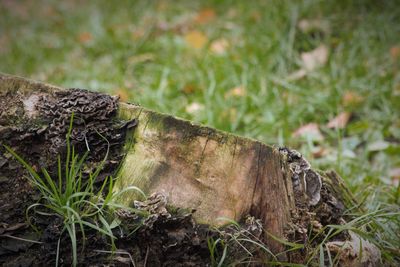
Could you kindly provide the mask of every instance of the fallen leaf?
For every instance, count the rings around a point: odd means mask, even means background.
[[[326,45],[320,45],[320,46],[313,50],[308,52],[304,52],[300,54],[301,60],[302,65],[300,69],[288,75],[287,79],[290,81],[302,79],[304,77],[308,74],[308,72],[312,71],[319,67],[321,67],[327,63],[329,55],[329,51]]]
[[[235,87],[230,90],[229,91],[225,93],[225,98],[228,98],[232,96],[237,97],[242,97],[246,96],[246,89],[242,86],[237,86],[239,87]]]
[[[353,91],[347,91],[343,94],[342,98],[342,102],[345,107],[347,107],[359,104],[363,102],[364,98],[365,97],[363,97],[357,93]]]
[[[295,137],[309,138],[312,140],[318,141],[322,141],[324,138],[321,132],[317,123],[309,123],[307,124],[302,126],[293,132],[292,136]]]
[[[130,98],[129,93],[126,88],[120,88],[115,91],[115,94],[119,96],[119,100],[123,102],[127,102],[129,99]]]
[[[333,241],[327,242],[325,246],[330,253],[335,254],[337,259],[338,259],[342,266],[380,266],[381,253],[377,246],[367,240],[364,239],[355,233],[349,230],[350,239],[343,241]]]
[[[351,113],[347,112],[343,112],[341,113],[332,119],[327,123],[327,127],[330,128],[342,129],[345,128],[351,116]]]
[[[306,76],[307,75],[307,71],[304,69],[300,69],[290,74],[289,75],[287,78],[289,81],[298,80]]]
[[[399,58],[400,56],[400,45],[396,45],[398,46],[394,46],[390,48],[390,54],[392,58],[393,59],[395,60]]]
[[[185,40],[188,45],[193,48],[197,49],[201,49],[206,44],[208,40],[207,35],[206,37],[204,33],[194,30],[196,31],[191,31],[186,34],[185,36]]]
[[[214,41],[213,41],[210,46],[210,49],[213,53],[218,54],[223,54],[227,50],[229,46],[229,42],[225,39],[218,39]]]
[[[190,94],[194,93],[197,89],[197,87],[195,85],[191,84],[185,84],[183,88],[182,87],[182,92],[186,94]]]
[[[389,176],[392,180],[393,184],[396,186],[398,186],[400,181],[400,167],[396,168],[394,168],[389,170]]]
[[[313,50],[308,52],[305,52],[301,53],[301,59],[303,64],[303,68],[307,71],[311,71],[326,64],[328,59],[329,53],[328,47],[325,45],[320,45],[320,46]]]
[[[78,40],[81,44],[85,44],[91,41],[92,39],[92,34],[88,32],[83,32],[78,35]]]
[[[315,158],[321,158],[325,156],[329,153],[329,149],[328,149],[325,147],[321,146],[317,146],[313,148],[311,152],[314,159]]]
[[[186,112],[190,114],[194,114],[200,111],[204,110],[204,105],[201,104],[196,102],[194,102],[192,103],[186,107]]]
[[[200,10],[194,20],[195,23],[200,24],[205,24],[210,22],[214,20],[216,16],[214,9],[210,8],[206,8],[201,10]]]

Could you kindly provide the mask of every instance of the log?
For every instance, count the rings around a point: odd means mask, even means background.
[[[281,252],[284,248],[283,244],[273,239],[271,235],[288,240],[300,227],[306,228],[307,223],[314,219],[303,215],[310,211],[319,211],[323,200],[330,196],[330,204],[337,213],[337,219],[348,204],[354,201],[339,176],[332,172],[326,173],[313,170],[308,162],[297,151],[270,146],[259,141],[238,136],[168,115],[156,112],[137,105],[126,103],[119,103],[117,118],[128,121],[136,119],[138,123],[135,129],[127,132],[127,137],[124,146],[125,156],[120,165],[119,175],[114,189],[118,191],[133,185],[142,189],[146,194],[159,193],[166,195],[170,204],[176,207],[195,211],[193,215],[197,222],[218,226],[221,222],[220,217],[242,222],[248,214],[260,219],[266,232],[265,241],[273,252]],[[0,105],[0,116],[19,108],[19,116],[32,120],[41,115],[37,104],[48,96],[53,97],[56,92],[64,92],[63,88],[10,75],[0,74]],[[133,193],[122,196],[121,203],[129,204],[139,196]],[[0,121],[0,132],[6,128]],[[9,101],[14,96],[20,100]],[[325,195],[321,196],[322,188]]]

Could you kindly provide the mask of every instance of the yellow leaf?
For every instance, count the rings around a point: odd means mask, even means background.
[[[116,94],[119,96],[119,100],[123,102],[127,102],[129,99],[130,98],[128,90],[125,88],[120,88],[116,90],[115,93]]]
[[[186,34],[185,36],[185,40],[187,44],[191,47],[196,49],[200,49],[204,47],[208,40],[207,36],[203,33],[195,30],[196,31],[191,31]]]

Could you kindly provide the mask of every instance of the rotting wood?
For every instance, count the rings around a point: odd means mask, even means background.
[[[285,249],[283,245],[271,238],[269,234],[285,239],[304,233],[304,229],[314,218],[307,217],[310,211],[336,213],[339,221],[346,204],[353,199],[339,178],[334,172],[317,174],[300,154],[292,150],[275,148],[254,140],[227,133],[164,114],[158,113],[136,105],[120,103],[118,118],[125,120],[138,119],[138,127],[127,135],[131,141],[126,142],[126,155],[121,167],[115,190],[119,190],[132,185],[139,187],[149,194],[157,192],[166,195],[170,204],[177,207],[196,210],[193,215],[198,222],[214,225],[221,225],[220,217],[240,221],[248,215],[260,218],[266,231],[265,239],[272,252],[279,252]],[[13,94],[21,99],[24,107],[21,115],[33,118],[37,115],[36,104],[38,96],[49,95],[64,89],[14,76],[0,74],[0,95]],[[134,193],[124,195],[122,202],[128,205],[137,197]],[[335,199],[328,209],[320,203],[328,197]],[[10,101],[6,110],[17,107]],[[327,195],[320,197],[321,188]]]

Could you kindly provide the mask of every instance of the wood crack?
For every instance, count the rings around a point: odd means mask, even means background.
[[[259,179],[260,174],[259,174],[261,154],[261,143],[258,143],[258,150],[257,163],[256,178],[255,182],[251,199],[251,211],[253,208],[253,202],[255,194]]]

